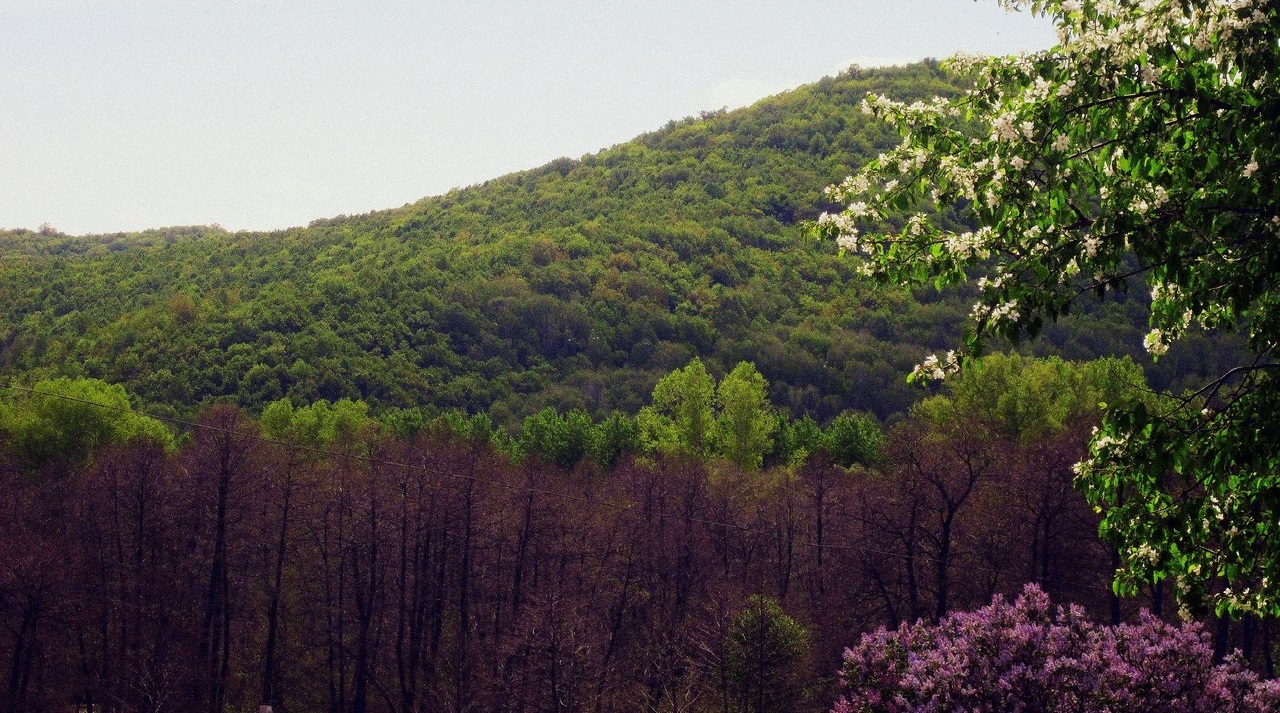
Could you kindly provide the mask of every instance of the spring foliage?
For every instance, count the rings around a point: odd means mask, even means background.
[[[0,400],[0,444],[6,444],[26,467],[35,468],[51,465],[80,465],[96,450],[107,445],[143,439],[172,450],[175,445],[173,434],[159,421],[131,411],[130,397],[122,386],[108,384],[100,380],[58,378],[36,382],[30,390],[17,391],[14,398]]]
[[[754,595],[749,598],[746,606],[734,619],[731,625],[725,655],[726,672],[742,711],[752,713],[785,713],[796,709],[808,683],[804,666],[809,644],[809,636],[805,628],[785,612],[776,600],[762,595]]]
[[[1250,351],[1244,361],[1217,374],[1193,394],[1115,409],[1093,441],[1091,455],[1079,468],[1081,483],[1092,500],[1109,508],[1103,528],[1126,552],[1118,589],[1131,594],[1141,582],[1174,577],[1185,602],[1214,602],[1221,611],[1280,611],[1279,436],[1272,415],[1280,405],[1273,352],[1280,340],[1280,226],[1275,135],[1280,108],[1278,6],[1259,0],[1224,2],[1039,0],[1020,4],[1054,19],[1060,40],[1052,49],[1019,57],[954,60],[953,69],[972,78],[972,87],[960,100],[905,103],[874,95],[864,102],[866,112],[896,121],[904,133],[903,143],[830,191],[847,208],[819,219],[822,231],[862,258],[864,272],[892,281],[946,286],[976,281],[977,294],[964,347],[921,363],[915,376],[940,379],[958,370],[991,339],[1035,336],[1046,323],[1067,314],[1083,294],[1110,295],[1147,283],[1151,291],[1150,330],[1142,343],[1154,359],[1199,329],[1241,333]],[[952,230],[935,218],[934,206],[967,205],[978,228]]]

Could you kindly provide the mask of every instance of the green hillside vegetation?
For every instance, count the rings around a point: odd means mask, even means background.
[[[316,221],[307,227],[267,233],[230,233],[215,227],[174,228],[131,234],[70,237],[49,230],[0,232],[0,378],[21,384],[52,377],[87,377],[125,386],[143,405],[184,417],[225,396],[255,413],[284,396],[299,404],[357,398],[375,409],[424,407],[488,413],[499,426],[512,426],[541,410],[634,413],[646,404],[657,379],[699,357],[713,377],[722,377],[741,361],[753,362],[769,385],[769,398],[778,408],[825,422],[850,408],[886,416],[903,412],[917,396],[901,378],[927,352],[953,342],[972,296],[912,295],[860,282],[854,265],[824,241],[806,239],[803,224],[828,207],[820,189],[899,141],[892,129],[861,114],[857,105],[869,90],[908,100],[956,92],[953,83],[931,62],[902,68],[845,73],[738,110],[687,119],[600,153],[554,163],[388,211]],[[1075,359],[1141,351],[1146,302],[1121,298],[1098,311],[1107,329],[1057,326],[1041,350]],[[1161,362],[1153,384],[1199,368],[1210,349],[1193,343]]]

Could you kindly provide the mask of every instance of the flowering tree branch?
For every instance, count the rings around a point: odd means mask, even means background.
[[[964,342],[943,356],[929,356],[912,378],[945,378],[981,354],[989,338],[1030,338],[1089,292],[1102,296],[1142,277],[1151,289],[1150,329],[1142,343],[1154,360],[1192,329],[1239,331],[1253,359],[1183,398],[1186,409],[1152,403],[1114,404],[1079,470],[1078,485],[1107,514],[1101,530],[1126,552],[1116,588],[1129,593],[1143,583],[1172,578],[1185,603],[1212,603],[1221,612],[1280,612],[1280,423],[1280,386],[1270,366],[1280,337],[1280,187],[1275,137],[1280,130],[1280,6],[1272,0],[1036,0],[1003,4],[1052,17],[1059,30],[1056,47],[1020,57],[954,57],[948,68],[972,82],[970,90],[954,100],[900,102],[878,95],[867,96],[862,110],[898,124],[904,140],[827,193],[846,208],[819,218],[816,228],[861,262],[862,274],[888,282],[945,286],[976,282],[978,294]],[[937,216],[939,206],[960,206],[972,216],[976,229],[954,231]],[[1238,390],[1224,403],[1221,387],[1243,375]]]

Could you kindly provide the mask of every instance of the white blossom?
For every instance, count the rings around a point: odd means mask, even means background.
[[[1154,186],[1152,189],[1153,194],[1152,201],[1152,208],[1158,209],[1168,202],[1168,195],[1166,189],[1161,186]]]
[[[956,352],[952,350],[947,352],[945,356],[940,358],[935,354],[928,355],[923,362],[913,369],[912,376],[916,378],[922,377],[937,380],[945,379],[949,375],[958,373],[960,369],[959,358]]]
[[[1018,322],[1021,314],[1017,311],[1018,303],[1017,299],[998,305],[991,310],[990,316],[993,321],[1001,321]]]
[[[865,201],[857,201],[849,205],[846,210],[846,214],[852,218],[861,218],[869,216],[872,212]]]
[[[1150,331],[1144,338],[1144,349],[1154,356],[1160,356],[1166,353],[1169,348],[1168,336],[1162,329],[1156,328]]]
[[[1144,542],[1135,549],[1130,551],[1130,559],[1133,561],[1144,560],[1153,566],[1159,563],[1159,554],[1150,544]]]
[[[1002,274],[992,279],[990,279],[984,276],[980,277],[977,282],[977,286],[979,290],[984,292],[988,290],[996,291],[1003,285],[1005,278]]]
[[[858,239],[858,235],[856,231],[840,234],[836,239],[837,246],[841,249],[852,252],[856,252],[861,251],[862,247]]]
[[[999,141],[1003,141],[1007,142],[1016,140],[1019,136],[1017,129],[1015,127],[1016,115],[1008,112],[997,117],[992,123],[992,138]]]

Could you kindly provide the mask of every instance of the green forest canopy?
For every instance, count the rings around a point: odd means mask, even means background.
[[[897,143],[893,129],[857,110],[869,90],[909,101],[957,92],[954,84],[934,62],[902,68],[851,71],[738,110],[685,119],[601,153],[566,159],[388,211],[316,221],[307,227],[267,233],[229,233],[215,227],[173,228],[126,234],[77,237],[16,231],[0,235],[0,378],[28,384],[43,377],[89,377],[123,385],[144,405],[184,417],[225,396],[254,412],[286,395],[299,404],[357,398],[375,409],[420,407],[489,412],[498,425],[512,426],[541,409],[637,412],[660,377],[699,356],[717,379],[744,360],[754,363],[769,384],[769,400],[790,413],[827,421],[849,408],[886,416],[903,411],[917,396],[901,379],[928,349],[942,348],[959,333],[969,299],[923,296],[864,283],[830,245],[804,238],[801,223],[830,208],[820,189]],[[1140,352],[1146,299],[1119,299],[1057,330],[1042,351],[1076,359]],[[1192,342],[1171,355],[1151,377],[1157,385],[1201,369],[1212,353],[1205,342]]]

